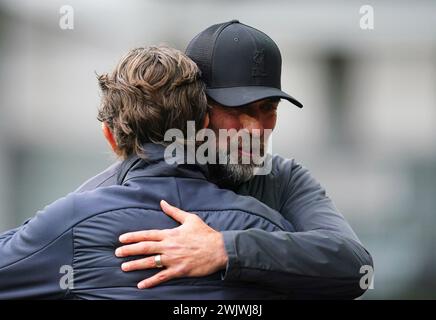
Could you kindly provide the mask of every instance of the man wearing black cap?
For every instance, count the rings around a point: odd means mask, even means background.
[[[188,219],[191,214],[174,207],[164,209],[167,214],[179,221],[181,225],[171,234],[165,231],[140,231],[127,234],[119,239],[126,244],[116,253],[121,256],[157,254],[165,268],[153,277],[143,280],[140,286],[144,288],[155,286],[172,278],[209,275],[212,270],[223,269],[223,282],[233,280],[262,283],[266,286],[285,291],[296,298],[355,298],[364,293],[366,287],[360,284],[362,266],[373,266],[372,258],[326,193],[324,188],[312,177],[309,171],[295,161],[275,155],[272,159],[271,171],[262,175],[256,175],[256,164],[217,164],[209,166],[211,177],[220,186],[232,189],[239,194],[253,196],[279,212],[297,228],[296,232],[267,232],[258,229],[223,231],[219,242],[209,242],[202,221]],[[201,69],[211,109],[209,114],[210,128],[217,132],[221,129],[247,130],[252,135],[259,131],[261,136],[268,130],[273,130],[276,123],[276,111],[279,100],[284,99],[302,109],[302,104],[294,98],[281,90],[281,56],[277,45],[265,34],[236,20],[225,23],[213,25],[196,36],[188,45],[186,53]],[[152,257],[140,263],[125,264],[122,269],[126,271],[156,267]],[[224,258],[215,265],[202,263],[211,252],[221,252]],[[157,253],[150,249],[156,241],[173,244]],[[142,241],[141,246],[130,244]]]

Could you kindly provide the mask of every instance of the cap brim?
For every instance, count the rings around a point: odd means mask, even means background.
[[[300,102],[291,96],[280,90],[276,88],[271,87],[255,86],[249,86],[245,87],[212,88],[206,89],[207,95],[215,101],[225,106],[232,107],[236,107],[248,104],[257,101],[270,98],[278,98],[285,99],[289,101],[301,109],[304,106]]]

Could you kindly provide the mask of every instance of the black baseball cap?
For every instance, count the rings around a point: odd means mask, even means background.
[[[217,102],[225,106],[232,107],[240,106],[264,99],[271,98],[283,98],[301,108],[303,107],[302,103],[281,90],[281,55],[278,47],[271,38],[264,33],[252,27],[241,23],[237,19],[227,22],[213,25],[203,31],[193,38],[188,45],[185,52],[198,66],[202,73],[202,78],[206,85],[206,92],[208,96]]]

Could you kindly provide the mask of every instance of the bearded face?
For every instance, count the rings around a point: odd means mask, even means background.
[[[278,101],[268,99],[255,102],[246,106],[236,107],[225,107],[212,102],[212,108],[210,112],[210,121],[209,128],[213,130],[218,138],[216,145],[216,151],[217,159],[216,164],[209,165],[211,173],[218,184],[226,186],[236,186],[251,179],[264,164],[265,152],[268,146],[268,141],[276,123]]]

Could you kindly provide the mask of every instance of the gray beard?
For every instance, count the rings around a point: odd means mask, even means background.
[[[254,175],[254,169],[257,167],[253,164],[224,164],[220,166],[220,170],[222,174],[222,178],[226,179],[228,183],[233,184],[231,185],[237,186],[251,179]]]
[[[247,164],[238,164],[230,163],[222,164],[216,163],[218,164],[210,164],[209,166],[210,180],[217,184],[219,186],[225,188],[234,189],[253,178],[256,170],[259,166],[253,163]],[[229,161],[229,156],[226,156],[228,163]]]

